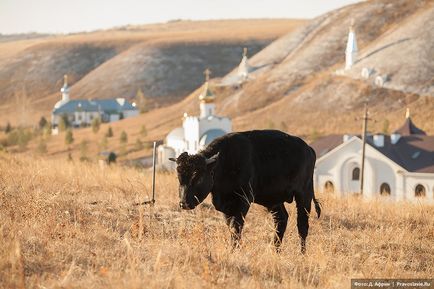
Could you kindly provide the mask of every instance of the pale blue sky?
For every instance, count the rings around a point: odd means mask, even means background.
[[[189,19],[194,20],[217,19],[260,18],[312,18],[326,12],[361,0],[66,0],[0,0],[0,34],[34,32],[66,33],[70,32],[87,31],[131,24],[140,24],[162,22],[174,19]]]

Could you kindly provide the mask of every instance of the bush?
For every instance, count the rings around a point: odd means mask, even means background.
[[[120,137],[120,143],[123,144],[127,144],[128,142],[128,137],[126,132],[124,131],[122,131]]]
[[[68,129],[65,135],[65,144],[69,146],[70,145],[74,142],[73,133],[71,129]]]
[[[99,131],[101,123],[101,121],[99,117],[95,118],[94,118],[91,123],[92,129],[92,130],[95,134]]]
[[[7,134],[12,131],[12,127],[10,123],[8,121],[5,128],[5,133]]]
[[[12,146],[16,145],[18,146],[20,150],[25,150],[29,141],[33,138],[33,134],[32,133],[29,129],[19,128],[11,131],[8,135],[7,140],[7,144],[8,146]]]
[[[144,147],[144,145],[141,139],[139,138],[137,138],[134,147],[135,150],[138,151],[142,150]]]
[[[108,138],[113,137],[114,134],[113,133],[112,127],[110,125],[107,131],[105,136]]]
[[[58,126],[59,131],[62,132],[66,130],[69,126],[68,124],[68,120],[66,115],[62,115],[59,119]]]
[[[43,115],[40,119],[38,125],[39,123],[39,129],[42,130],[47,126],[48,122],[44,116]]]
[[[147,130],[145,125],[142,125],[140,130],[140,134],[142,137],[146,137],[147,135]]]

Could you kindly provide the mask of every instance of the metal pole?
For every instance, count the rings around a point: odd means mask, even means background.
[[[153,145],[153,171],[152,188],[152,204],[155,203],[155,184],[156,166],[156,143],[154,140]]]
[[[363,194],[364,180],[364,174],[365,158],[365,154],[366,138],[367,130],[368,112],[368,108],[367,103],[366,101],[365,106],[363,121],[363,125],[362,142],[362,156],[361,165],[360,188],[360,193]]]

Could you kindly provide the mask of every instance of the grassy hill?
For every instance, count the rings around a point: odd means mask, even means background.
[[[303,23],[275,41],[250,58],[249,63],[258,69],[250,75],[251,79],[240,87],[220,86],[223,82],[233,74],[236,65],[227,67],[228,74],[212,79],[212,88],[217,97],[217,114],[231,116],[235,130],[274,128],[302,136],[309,141],[322,135],[334,133],[361,133],[361,118],[365,101],[369,99],[370,119],[367,129],[371,132],[391,132],[403,123],[406,107],[410,108],[413,121],[429,134],[434,134],[434,85],[433,81],[434,67],[430,55],[434,55],[433,37],[434,25],[434,5],[432,1],[384,0],[367,1],[344,7]],[[198,114],[200,85],[203,81],[201,73],[197,71],[197,84],[188,96],[171,105],[155,109],[138,117],[111,124],[104,124],[96,135],[88,128],[74,131],[75,142],[71,145],[73,157],[78,158],[80,154],[80,143],[89,142],[90,154],[95,155],[100,149],[100,144],[109,125],[115,132],[115,136],[108,140],[107,150],[121,151],[119,136],[123,130],[129,135],[126,159],[133,159],[149,155],[150,149],[135,150],[137,139],[144,142],[163,139],[170,130],[180,125],[183,113]],[[349,72],[336,73],[344,67],[344,54],[348,30],[353,18],[359,49],[359,60]],[[47,154],[51,157],[65,158],[67,153],[63,134],[47,139]],[[90,79],[100,70],[108,72],[113,71],[124,61],[121,53],[86,75],[83,79]],[[374,76],[387,74],[389,79],[382,88],[374,85]],[[375,75],[366,80],[360,77],[362,67],[375,68]],[[202,43],[183,47],[186,56],[191,51],[197,52]],[[161,65],[150,69],[149,78],[158,77]],[[79,81],[73,86],[73,90],[95,81]],[[215,37],[221,39],[233,36],[215,31]],[[234,61],[237,65],[241,45],[237,45]],[[38,144],[35,140],[29,146],[30,152],[35,152]],[[180,32],[191,22],[181,22]],[[123,53],[128,53],[144,44],[139,44]],[[146,127],[147,135],[140,134],[142,126]],[[185,74],[189,74],[191,69],[185,69]],[[120,84],[110,80],[115,87]],[[210,51],[217,52],[215,48],[209,47]],[[127,30],[130,36],[136,32]],[[209,33],[200,35],[209,37]],[[219,54],[220,59],[225,58]]]
[[[156,205],[152,208],[133,205],[150,197],[151,175],[147,172],[117,166],[102,168],[94,164],[48,160],[0,153],[0,217],[2,221],[0,228],[0,287],[5,288],[144,288],[339,288],[350,288],[350,278],[431,278],[434,273],[432,237],[434,225],[434,211],[430,205],[378,201],[364,202],[357,198],[338,198],[328,195],[317,194],[323,205],[323,213],[320,219],[311,218],[306,256],[299,254],[299,240],[296,231],[296,210],[293,204],[287,206],[290,218],[280,254],[276,254],[272,247],[273,227],[270,213],[254,204],[247,216],[240,250],[231,251],[229,233],[222,215],[213,208],[209,199],[192,211],[180,211],[178,203],[176,174],[157,173]]]
[[[254,53],[260,50],[272,41],[302,24],[303,20],[226,20],[222,21],[179,21],[160,24],[137,26],[129,26],[115,29],[66,35],[53,35],[30,39],[13,38],[0,42],[0,122],[10,121],[15,123],[36,120],[42,115],[48,116],[53,106],[58,99],[63,75],[68,73],[70,81],[72,98],[96,98],[135,97],[138,89],[142,90],[151,103],[158,106],[178,100],[193,91],[203,80],[203,72],[207,66],[213,70],[213,76],[222,76],[230,71],[240,60],[243,47],[247,47]],[[24,107],[30,117],[26,120],[17,119],[17,109]]]

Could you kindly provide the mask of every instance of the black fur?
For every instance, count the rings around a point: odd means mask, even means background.
[[[313,172],[316,159],[315,152],[302,139],[274,130],[264,130],[262,131],[249,131],[228,134],[215,140],[204,150],[195,155],[181,154],[177,159],[177,169],[180,186],[180,207],[186,209],[193,209],[211,193],[213,204],[217,210],[223,212],[231,231],[234,245],[238,246],[245,217],[252,202],[262,205],[268,209],[273,215],[276,227],[276,236],[274,242],[277,248],[281,243],[286,227],[288,216],[283,202],[291,203],[295,199],[297,210],[297,226],[301,241],[301,250],[305,253],[305,243],[309,226],[308,221],[311,208],[311,202],[314,201],[316,213],[320,216],[321,208],[314,195],[313,186]]]

